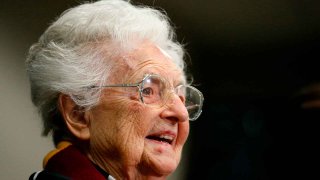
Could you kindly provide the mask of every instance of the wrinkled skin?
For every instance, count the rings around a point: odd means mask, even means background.
[[[177,95],[173,94],[165,106],[157,107],[146,105],[140,102],[135,92],[136,88],[105,88],[102,95],[101,102],[95,107],[86,112],[86,117],[89,123],[90,141],[90,146],[88,150],[88,154],[89,158],[117,179],[164,179],[177,168],[181,155],[183,146],[185,143],[189,133],[189,128],[188,113],[181,100]],[[109,84],[136,83],[141,81],[145,74],[157,74],[167,79],[172,87],[174,87],[184,82],[182,70],[177,67],[160,49],[149,43],[145,42],[138,48],[132,52],[117,58],[117,66],[113,70]],[[148,135],[164,135],[173,138],[173,143],[168,143],[147,138]]]

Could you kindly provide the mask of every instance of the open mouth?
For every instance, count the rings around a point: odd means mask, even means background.
[[[145,138],[152,140],[160,142],[169,144],[171,145],[174,140],[175,136],[170,134],[152,134],[154,135],[149,135]]]

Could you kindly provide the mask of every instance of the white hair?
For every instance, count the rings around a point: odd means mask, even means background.
[[[48,28],[40,38],[30,49],[26,63],[31,85],[31,94],[34,105],[38,108],[44,123],[44,135],[46,135],[51,131],[55,132],[62,128],[60,123],[56,122],[56,118],[62,118],[57,108],[57,100],[60,93],[69,95],[79,107],[86,109],[90,108],[98,103],[100,97],[101,89],[97,88],[88,88],[96,85],[100,85],[108,79],[113,61],[111,60],[113,56],[123,53],[133,48],[139,42],[147,40],[159,47],[168,54],[177,66],[184,70],[184,63],[183,59],[184,53],[183,47],[176,40],[175,33],[166,14],[158,10],[144,6],[137,6],[133,5],[129,2],[121,0],[102,0],[92,3],[86,3],[67,10],[54,22]]]

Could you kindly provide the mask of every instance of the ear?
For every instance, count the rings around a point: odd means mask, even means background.
[[[76,137],[81,140],[87,140],[90,138],[89,123],[89,119],[85,112],[80,109],[79,108],[69,96],[64,94],[60,94],[59,97],[58,101],[59,105],[59,109],[64,119],[66,125],[71,133]]]

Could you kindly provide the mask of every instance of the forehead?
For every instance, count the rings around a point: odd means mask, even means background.
[[[158,47],[152,44],[148,43],[144,43],[131,52],[126,54],[118,59],[121,67],[120,71],[128,76],[126,79],[129,80],[141,79],[145,74],[157,74],[169,80],[176,81],[180,81],[178,82],[184,81],[183,70],[177,66],[165,52]]]

